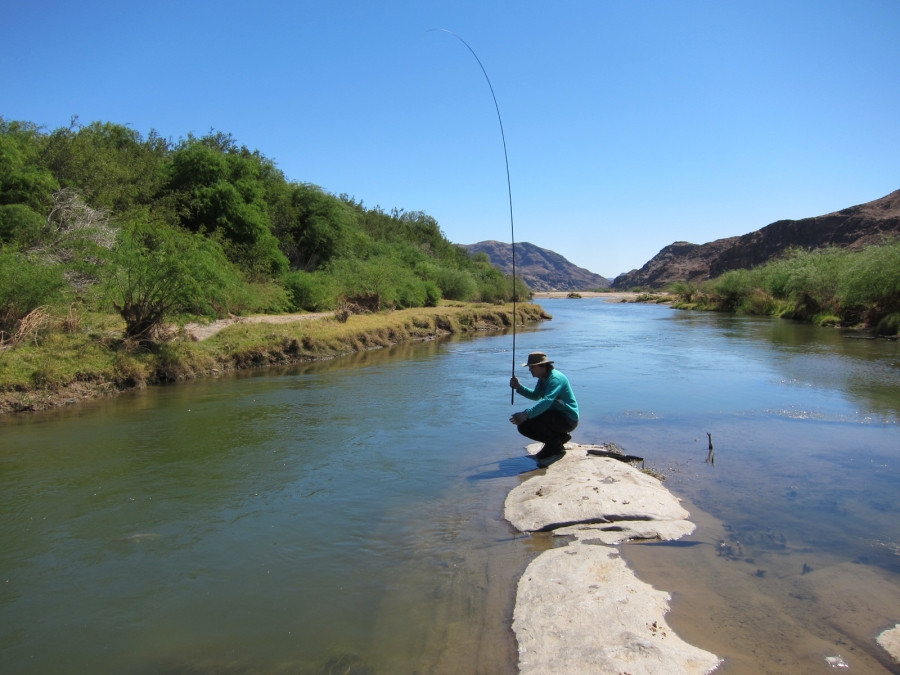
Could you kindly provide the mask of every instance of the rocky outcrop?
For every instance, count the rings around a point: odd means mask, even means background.
[[[638,287],[660,288],[677,281],[700,281],[717,276],[729,270],[749,268],[763,263],[794,247],[813,249],[831,246],[855,249],[879,242],[886,236],[900,236],[900,189],[878,200],[821,216],[796,220],[780,220],[745,235],[718,240],[701,245],[678,241],[664,248],[640,269],[618,276],[612,284],[617,290]]]
[[[674,243],[664,248],[641,268],[618,276],[612,284],[614,288],[625,290],[637,287],[654,288],[662,288],[676,281],[700,281],[708,278],[710,266],[722,253],[730,248],[740,238],[730,237],[700,245],[682,241]]]
[[[892,629],[886,630],[877,637],[878,644],[890,654],[894,662],[900,665],[900,624],[896,624]]]
[[[811,249],[833,246],[855,249],[879,242],[883,237],[900,235],[900,189],[883,198],[822,216],[796,220],[781,220],[738,238],[734,245],[720,255],[710,264],[709,277],[715,277],[728,270],[748,268],[761,264],[792,247]]]
[[[578,267],[559,254],[526,242],[515,244],[516,262],[516,274],[524,280],[533,291],[568,291],[585,290],[610,287],[611,281],[586,269]],[[492,264],[500,269],[506,274],[512,274],[512,249],[511,244],[491,240],[469,245],[460,245],[471,254],[482,252],[487,254]]]
[[[515,527],[526,532],[549,530],[574,537],[573,543],[541,553],[526,569],[518,585],[513,627],[519,646],[519,669],[522,674],[568,673],[651,675],[662,673],[700,675],[716,668],[721,661],[713,654],[687,644],[676,635],[665,621],[670,595],[638,580],[610,543],[633,538],[672,539],[694,531],[687,512],[659,481],[617,460],[587,455],[587,450],[598,446],[567,444],[567,454],[548,468],[545,475],[532,477],[512,490],[506,499],[505,516]],[[536,453],[538,444],[528,448]]]

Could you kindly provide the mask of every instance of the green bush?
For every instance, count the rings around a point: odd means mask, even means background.
[[[239,276],[216,243],[202,236],[188,234],[170,227],[139,220],[120,229],[118,243],[113,253],[111,264],[106,267],[108,296],[126,323],[125,337],[148,341],[165,320],[179,314],[188,313],[212,316],[229,308],[229,304],[240,285]]]
[[[475,297],[478,292],[478,287],[473,276],[468,271],[444,268],[438,268],[434,278],[432,280],[440,289],[443,298],[449,300],[466,301]]]
[[[229,298],[229,310],[235,313],[258,313],[275,314],[293,311],[294,307],[291,292],[276,282],[252,282],[250,283],[237,283]]]
[[[331,276],[323,272],[306,272],[298,270],[287,273],[281,280],[287,290],[294,309],[316,312],[332,309],[336,306],[336,293],[335,284]]]
[[[900,309],[900,240],[893,240],[881,246],[871,246],[854,255],[845,268],[840,298],[845,305],[863,305],[874,306],[881,312],[892,312]]]
[[[711,292],[720,302],[722,310],[734,312],[738,311],[744,300],[754,288],[752,277],[748,270],[732,270],[711,281]]]
[[[24,248],[32,246],[38,242],[46,225],[46,219],[41,216],[28,206],[23,204],[10,204],[8,205],[0,205],[0,244],[9,243],[14,243]]]
[[[670,291],[674,294],[679,297],[680,300],[686,303],[691,303],[699,289],[696,283],[688,281],[677,281],[672,284]]]
[[[900,331],[900,312],[896,312],[887,315],[881,318],[876,327],[876,333],[880,335],[897,335]]]
[[[58,299],[62,290],[66,287],[62,269],[56,265],[48,266],[31,261],[25,256],[14,251],[0,250],[0,325],[8,329],[30,312],[40,306],[52,303]]]

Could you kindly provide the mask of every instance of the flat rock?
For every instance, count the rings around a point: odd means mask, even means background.
[[[896,663],[900,665],[900,624],[896,624],[894,628],[886,630],[877,637],[877,641],[880,646],[887,651]]]
[[[661,541],[676,540],[684,536],[690,535],[695,529],[695,525],[688,520],[674,520],[670,521],[623,521],[610,525],[601,524],[597,525],[574,525],[553,530],[554,535],[565,536],[572,536],[587,543],[596,542],[601,542],[608,545],[615,545],[623,542],[635,540],[652,540]]]
[[[522,532],[547,531],[579,523],[632,524],[638,521],[673,521],[684,520],[690,515],[672,494],[656,479],[618,460],[587,455],[587,450],[598,446],[571,444],[566,444],[567,452],[563,458],[551,465],[545,475],[531,478],[512,490],[505,500],[505,518]]]
[[[674,633],[663,618],[668,609],[669,596],[637,579],[613,547],[576,542],[564,547],[544,552],[529,565],[519,582],[513,625],[519,646],[519,668],[521,675],[574,675],[584,673],[617,675],[624,672],[633,675],[701,675],[715,669],[720,661],[715,655],[687,644]]]
[[[659,481],[618,460],[587,455],[587,450],[598,446],[567,444],[567,454],[547,468],[545,475],[535,475],[511,491],[505,502],[505,517],[522,532],[553,530],[555,534],[572,536],[576,540],[565,546],[546,551],[530,563],[519,582],[512,626],[519,644],[519,671],[525,675],[579,675],[583,673],[607,675],[700,675],[712,671],[721,663],[717,656],[681,641],[664,620],[670,596],[637,579],[610,544],[632,539],[676,539],[693,531],[694,525],[685,519],[690,515]],[[528,447],[532,455],[539,446]]]

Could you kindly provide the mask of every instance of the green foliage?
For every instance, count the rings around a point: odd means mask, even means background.
[[[479,293],[478,285],[471,271],[442,267],[434,263],[422,262],[415,266],[417,276],[432,283],[438,288],[442,297],[448,300],[466,301],[475,298]]]
[[[900,312],[895,312],[882,317],[878,323],[876,329],[877,334],[890,336],[900,334]]]
[[[236,274],[216,243],[203,237],[184,233],[164,225],[153,225],[143,219],[123,227],[109,267],[107,283],[109,298],[126,323],[125,337],[148,341],[166,318],[182,313],[215,315],[218,310],[226,309],[235,289]]]
[[[358,228],[357,215],[353,209],[340,200],[326,193],[318,187],[310,184],[294,184],[280,191],[273,205],[273,215],[274,229],[289,260],[292,268],[310,271],[321,268],[334,258],[349,254],[352,247],[351,231]]]
[[[95,122],[82,127],[75,117],[69,127],[57,129],[47,137],[41,155],[41,165],[51,173],[61,187],[75,188],[86,196],[91,207],[125,213],[136,207],[150,204],[157,195],[164,177],[160,169],[169,154],[169,143],[153,131],[146,140],[138,132],[123,125]]]
[[[871,324],[876,324],[884,317],[900,311],[900,240],[889,240],[878,246],[870,246],[860,251],[835,248],[827,248],[810,251],[795,249],[788,252],[785,256],[750,270],[732,270],[704,284],[701,290],[708,301],[727,311],[788,317],[809,320],[820,325],[835,325],[839,323],[856,323],[863,317]],[[890,329],[890,321],[884,325]]]
[[[736,311],[741,305],[743,300],[754,288],[753,281],[749,270],[732,270],[715,279],[711,290],[718,298],[724,311]]]
[[[682,302],[690,303],[698,292],[699,288],[696,283],[688,281],[679,281],[672,284],[670,291],[677,296]]]
[[[435,306],[440,299],[498,302],[531,295],[521,279],[515,285],[482,254],[471,256],[444,236],[435,218],[421,211],[370,209],[346,195],[335,196],[314,185],[289,181],[269,158],[238,144],[230,135],[216,132],[172,142],[151,131],[147,137],[124,125],[102,122],[81,125],[75,118],[69,126],[47,132],[33,124],[0,119],[0,244],[14,247],[47,264],[58,264],[81,300],[108,307],[114,303],[128,319],[128,335],[145,337],[164,317],[191,311],[206,313],[227,307],[233,311],[323,310],[333,308],[341,298],[365,296],[379,307]],[[142,284],[165,290],[166,301],[150,298]],[[108,250],[124,223],[118,250],[111,256]],[[100,287],[92,285],[102,275],[109,282]],[[211,278],[218,278],[218,292],[212,293]],[[195,279],[188,270],[200,260]]]
[[[281,280],[289,294],[293,309],[317,312],[333,309],[337,302],[337,287],[332,276],[322,271],[308,272],[298,270],[287,273]]]
[[[338,285],[340,294],[346,297],[373,297],[376,308],[389,307],[420,307],[425,305],[429,298],[429,291],[433,295],[434,285],[429,286],[428,282],[417,277],[395,257],[382,255],[365,260],[344,258],[334,261],[330,269]]]
[[[38,126],[25,122],[8,122],[0,116],[0,205],[22,204],[37,212],[44,212],[49,206],[51,193],[60,188],[53,174],[38,162],[45,140]]]
[[[46,223],[45,219],[37,213],[29,205],[22,203],[0,205],[0,244],[14,243],[23,248],[27,248],[34,245],[39,241]]]
[[[224,151],[214,146],[216,137],[198,140],[190,139],[177,148],[173,155],[167,188],[180,196],[182,208],[182,224],[193,231],[218,235],[229,258],[254,277],[278,276],[288,270],[289,264],[272,232],[265,195],[265,187],[262,181],[264,159],[258,154],[226,143]]]
[[[45,265],[29,260],[26,256],[11,250],[0,250],[0,326],[7,330],[11,329],[15,323],[37,307],[54,302],[65,285],[61,267],[56,265]]]
[[[892,240],[881,246],[871,246],[851,256],[846,267],[843,284],[839,294],[842,302],[846,305],[861,305],[874,307],[879,313],[890,313],[900,310],[900,240]]]

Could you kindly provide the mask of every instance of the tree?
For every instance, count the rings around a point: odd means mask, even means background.
[[[125,337],[147,342],[151,340],[164,320],[180,313],[215,314],[216,308],[227,306],[229,292],[237,283],[236,272],[215,242],[201,236],[189,234],[164,225],[154,225],[144,220],[138,220],[122,228],[109,270],[108,289],[112,303],[126,323]]]
[[[254,277],[277,277],[288,270],[288,261],[280,249],[278,241],[272,233],[265,195],[266,161],[257,153],[251,153],[245,148],[237,149],[221,134],[199,139],[189,139],[174,152],[167,189],[179,195],[181,203],[182,225],[195,232],[213,234],[221,238],[225,251],[230,259]]]

